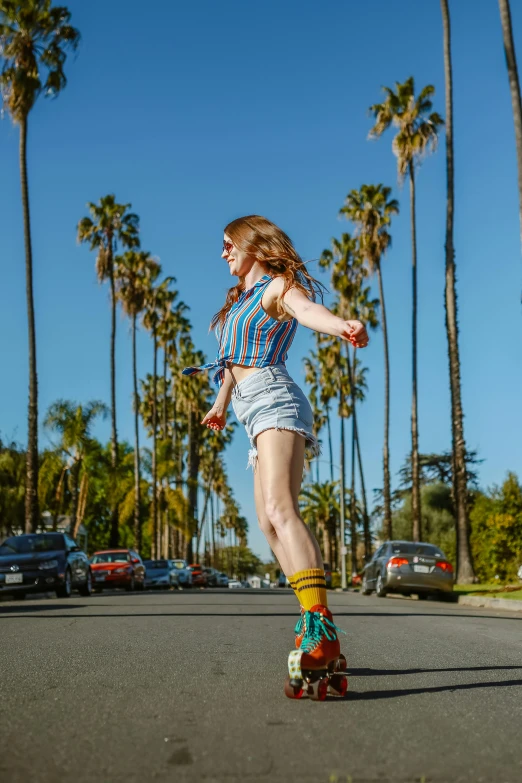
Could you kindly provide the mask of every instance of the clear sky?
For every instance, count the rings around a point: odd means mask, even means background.
[[[54,399],[109,401],[109,293],[96,282],[93,254],[76,244],[76,227],[89,202],[111,192],[141,215],[142,246],[159,257],[166,274],[175,275],[181,298],[190,306],[195,344],[212,358],[216,340],[206,330],[231,281],[220,257],[223,226],[234,217],[255,212],[267,216],[290,234],[303,258],[313,259],[349,226],[336,217],[348,191],[368,182],[390,184],[402,208],[392,227],[393,247],[383,264],[390,337],[391,389],[391,466],[394,477],[410,448],[411,364],[411,258],[408,188],[399,189],[390,132],[377,142],[366,140],[371,121],[366,109],[381,98],[380,88],[413,75],[418,89],[431,82],[436,88],[434,107],[444,115],[444,79],[440,4],[435,0],[312,1],[302,0],[155,2],[148,13],[137,0],[68,0],[73,22],[83,34],[78,54],[67,62],[68,87],[56,101],[40,99],[29,121],[29,159],[40,402],[40,418]],[[484,487],[501,481],[509,469],[522,476],[521,264],[514,131],[497,2],[493,0],[450,1],[453,30],[456,196],[455,232],[466,443],[484,459],[479,476]],[[421,452],[450,449],[448,373],[444,321],[445,139],[436,153],[424,162],[418,175],[419,407]],[[0,295],[0,433],[26,441],[27,345],[23,241],[18,162],[18,131],[6,116],[0,124],[0,255],[3,273]],[[360,432],[368,488],[382,487],[383,376],[382,335],[378,332],[363,355],[369,369],[367,398],[360,410]],[[240,430],[226,455],[230,479],[250,526],[250,545],[260,556],[269,551],[256,525],[250,477],[245,471],[248,442]],[[132,442],[131,346],[127,322],[118,318],[117,397],[119,436]],[[303,379],[302,359],[312,345],[312,333],[300,327],[288,365],[297,382]],[[140,376],[152,370],[151,341],[142,333],[138,342]],[[522,66],[522,3],[511,2],[520,70]],[[99,425],[96,435],[108,440],[110,423]],[[42,447],[48,441],[40,428]]]

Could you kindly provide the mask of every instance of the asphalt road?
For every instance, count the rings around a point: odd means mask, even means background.
[[[290,590],[254,591],[206,591],[170,593],[104,594],[90,598],[50,599],[0,603],[0,780],[4,783],[133,783],[137,782],[274,783],[360,783],[364,781],[446,783],[521,783],[522,771],[522,616],[445,604],[334,593],[329,598],[337,623],[348,633],[341,644],[348,659],[349,691],[345,700],[330,698],[326,703],[287,700],[283,692],[287,655],[292,646],[297,604]]]

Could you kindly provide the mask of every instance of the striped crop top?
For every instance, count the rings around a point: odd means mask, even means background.
[[[279,322],[268,315],[262,306],[262,297],[272,279],[269,275],[264,275],[253,287],[246,291],[242,292],[227,314],[225,321],[219,333],[219,346],[216,361],[196,367],[187,367],[181,372],[185,375],[194,375],[204,370],[216,369],[212,380],[218,387],[222,385],[227,364],[237,364],[247,366],[264,367],[275,364],[284,363],[297,328],[297,320],[293,319],[283,322]]]

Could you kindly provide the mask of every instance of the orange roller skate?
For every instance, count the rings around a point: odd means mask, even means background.
[[[296,627],[296,648],[289,654],[288,665],[289,673],[285,682],[285,695],[290,698],[309,698],[320,701],[325,700],[328,693],[343,697],[347,691],[348,683],[346,675],[346,659],[340,652],[340,645],[337,634],[339,630],[334,624],[331,612],[324,606],[316,605],[309,611],[304,611]],[[297,647],[299,635],[301,639],[300,647]]]

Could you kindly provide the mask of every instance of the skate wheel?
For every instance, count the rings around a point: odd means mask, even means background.
[[[333,670],[335,672],[342,672],[346,671],[347,667],[347,662],[345,656],[341,653],[335,662]]]
[[[348,680],[346,676],[342,674],[335,674],[329,678],[329,690],[333,695],[337,695],[344,698],[348,688]]]
[[[298,699],[302,698],[306,695],[303,686],[303,680],[298,681],[287,676],[285,682],[284,689],[285,695],[289,698],[294,699]]]
[[[312,700],[321,701],[325,701],[328,691],[328,678],[322,677],[315,681],[309,685],[309,696]]]

